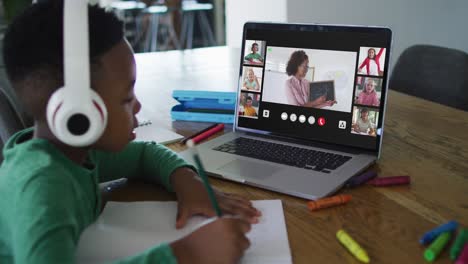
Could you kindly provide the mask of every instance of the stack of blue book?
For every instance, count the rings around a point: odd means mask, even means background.
[[[219,92],[192,90],[174,90],[172,96],[173,98],[177,100],[180,104],[174,106],[171,111],[171,118],[175,120],[208,122],[223,123],[233,123],[235,110],[236,96],[236,92]]]

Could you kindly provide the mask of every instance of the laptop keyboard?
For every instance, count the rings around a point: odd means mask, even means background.
[[[351,159],[351,157],[342,155],[292,146],[280,144],[241,137],[214,148],[214,150],[258,159],[308,169],[329,173],[341,166],[346,162]]]

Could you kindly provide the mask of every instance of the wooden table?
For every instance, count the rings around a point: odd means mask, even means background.
[[[459,221],[464,227],[468,227],[468,113],[390,90],[388,99],[382,157],[374,167],[382,176],[399,175],[411,175],[412,182],[410,186],[380,188],[365,186],[354,189],[344,189],[340,192],[353,195],[353,200],[347,205],[314,212],[307,211],[306,200],[217,179],[211,179],[212,185],[224,191],[240,194],[250,199],[281,199],[283,203],[290,245],[294,263],[360,263],[336,241],[335,234],[338,229],[344,228],[366,249],[373,263],[425,263],[422,256],[424,248],[417,243],[422,234],[440,224],[452,219]],[[144,106],[145,115],[156,115],[160,120],[159,125],[169,127],[182,134],[189,134],[208,125],[207,123],[171,122],[169,112],[175,101],[170,98],[173,89],[197,89],[235,91],[237,83],[238,65],[240,57],[239,51],[223,47],[136,55],[138,66],[137,95]],[[114,200],[174,200],[174,196],[157,187],[136,183],[114,195]],[[447,249],[435,263],[450,263]],[[184,146],[173,144],[169,146],[178,152]]]

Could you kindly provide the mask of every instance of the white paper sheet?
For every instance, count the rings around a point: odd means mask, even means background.
[[[97,222],[87,228],[81,236],[77,251],[77,263],[100,263],[119,259],[137,254],[160,243],[174,241],[190,233],[197,228],[214,220],[201,217],[192,217],[186,227],[180,230],[175,230],[177,207],[176,202],[132,202],[128,203],[116,202],[108,202]],[[281,200],[262,200],[253,202],[254,206],[263,212],[259,223],[252,226],[252,230],[248,234],[251,244],[240,263],[255,263],[288,264],[292,262]]]

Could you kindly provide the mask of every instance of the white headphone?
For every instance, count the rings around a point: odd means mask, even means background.
[[[90,88],[89,41],[88,14],[88,4],[86,0],[64,0],[64,38],[63,51],[64,63],[63,67],[64,77],[64,87],[60,88],[54,92],[48,102],[47,109],[47,120],[49,127],[52,132],[59,140],[68,145],[79,147],[88,146],[97,141],[104,131],[107,123],[107,110],[103,101],[97,93]]]

